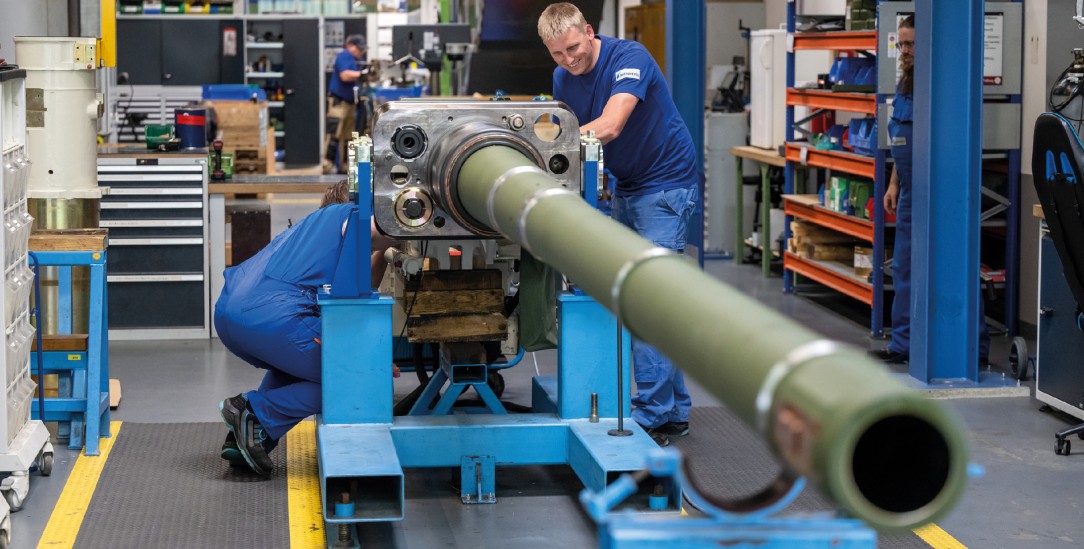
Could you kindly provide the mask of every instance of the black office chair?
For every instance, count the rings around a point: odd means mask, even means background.
[[[1059,114],[1046,113],[1039,116],[1035,127],[1032,165],[1035,186],[1042,207],[1051,238],[1061,260],[1066,280],[1077,305],[1075,313],[1077,328],[1083,331],[1084,317],[1080,306],[1084,303],[1084,214],[1081,209],[1084,204],[1084,183],[1081,179],[1081,167],[1084,163],[1084,146],[1069,120]],[[1067,456],[1070,452],[1070,444],[1066,437],[1084,432],[1084,423],[1075,426],[1056,433],[1056,454]]]

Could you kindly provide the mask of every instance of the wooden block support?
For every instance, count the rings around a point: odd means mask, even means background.
[[[46,352],[55,351],[80,352],[86,352],[88,348],[88,334],[44,334],[42,338],[43,347]],[[37,337],[32,339],[31,351],[37,351]]]
[[[29,239],[29,250],[34,251],[100,251],[105,250],[108,236],[108,229],[94,228],[96,229],[41,229],[33,231]]]
[[[429,291],[409,292],[405,293],[404,306],[409,309],[412,316],[442,315],[448,315],[472,313],[500,313],[504,306],[504,292],[500,290],[453,290],[449,291]]]
[[[412,317],[407,321],[407,333],[408,341],[412,343],[423,342],[459,342],[503,340],[507,335],[508,319],[501,313],[467,315]]]
[[[504,298],[501,272],[497,270],[450,270],[446,271],[425,271],[420,278],[408,281],[400,277],[396,283],[405,289],[399,303],[408,314],[407,334],[409,342],[461,342],[501,340],[507,336],[508,320],[503,314]]]

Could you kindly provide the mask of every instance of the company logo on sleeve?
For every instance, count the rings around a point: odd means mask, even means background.
[[[615,81],[619,81],[629,78],[639,80],[640,78],[640,69],[630,68],[618,70],[615,74]]]

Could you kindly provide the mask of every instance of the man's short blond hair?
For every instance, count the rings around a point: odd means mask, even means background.
[[[563,35],[568,29],[573,28],[586,32],[587,23],[582,13],[575,5],[566,2],[550,4],[539,17],[538,26],[538,33],[544,43]]]

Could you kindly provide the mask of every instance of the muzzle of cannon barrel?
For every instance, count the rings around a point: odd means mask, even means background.
[[[691,260],[655,246],[587,205],[567,182],[563,186],[538,158],[500,139],[461,139],[458,143],[471,143],[469,152],[451,142],[439,156],[460,153],[456,175],[438,186],[484,233],[504,235],[558,269],[614,313],[635,336],[657,347],[762,435],[790,471],[806,476],[850,513],[883,531],[904,530],[935,520],[950,509],[962,494],[966,476],[967,448],[960,420],[942,405],[909,388],[859,350],[824,339],[702,272]],[[434,157],[429,165],[445,165],[447,159]],[[374,134],[375,143],[391,136]]]

